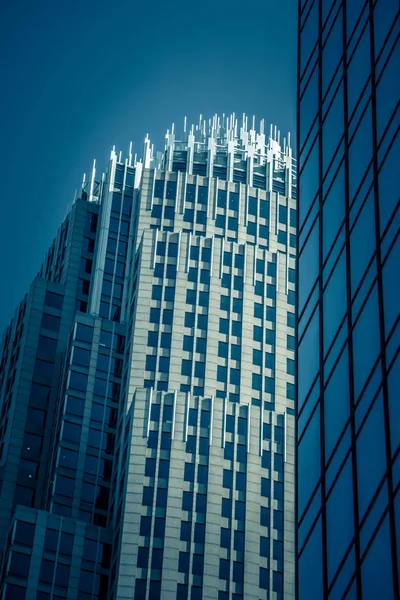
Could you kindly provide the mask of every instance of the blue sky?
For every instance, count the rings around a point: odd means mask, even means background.
[[[208,117],[215,113],[245,112],[277,125],[285,135],[289,129],[295,135],[296,51],[297,0],[254,0],[250,3],[236,0],[203,0],[197,4],[181,0],[142,2],[135,0],[79,0],[16,0],[2,3],[0,10],[0,71],[3,91],[0,96],[1,140],[0,156],[1,182],[0,254],[2,281],[0,300],[0,332],[4,329],[36,273],[84,173],[89,171],[95,157],[99,170],[105,168],[112,144],[124,152],[132,139],[135,151],[141,152],[144,137],[147,132],[158,147],[165,131],[174,121],[178,129],[185,115],[192,121],[201,113]]]

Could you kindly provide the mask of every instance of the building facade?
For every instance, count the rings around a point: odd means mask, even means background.
[[[399,3],[395,0],[366,1],[340,0],[335,1],[305,0],[299,1],[298,112],[298,144],[299,172],[297,338],[298,374],[297,401],[297,559],[299,600],[399,598],[400,517],[399,306],[398,300],[399,232],[399,190],[396,173],[399,150]]]
[[[2,473],[0,532],[2,547],[2,598],[46,600],[50,598],[109,599],[294,599],[294,351],[296,219],[296,166],[289,143],[280,144],[279,133],[249,126],[245,115],[240,125],[234,115],[200,122],[176,137],[173,129],[167,133],[164,152],[155,154],[146,137],[142,160],[112,152],[106,175],[97,182],[95,170],[59,231],[40,272],[2,340]]]

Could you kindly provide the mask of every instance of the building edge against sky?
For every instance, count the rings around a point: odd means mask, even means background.
[[[399,598],[400,519],[399,284],[399,189],[398,180],[399,134],[399,4],[397,0],[320,2],[320,0],[299,1],[298,110],[298,154],[299,164],[297,350],[298,385],[297,390],[297,564],[299,600]]]
[[[58,233],[38,274],[3,338],[1,353],[1,491],[0,536],[3,547],[2,598],[41,599],[78,594],[80,598],[214,598],[217,590],[219,600],[294,597],[294,302],[296,194],[296,166],[288,140],[280,144],[279,133],[271,129],[268,136],[245,116],[239,124],[234,116],[202,120],[177,138],[173,128],[167,134],[164,152],[155,154],[147,138],[142,160],[112,152],[107,174],[98,180],[94,169]]]

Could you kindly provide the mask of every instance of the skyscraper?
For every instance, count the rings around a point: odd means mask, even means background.
[[[399,151],[399,1],[329,1],[310,0],[299,2],[298,154],[299,158],[298,296],[297,315],[298,332],[297,455],[298,492],[297,501],[297,540],[299,600],[399,598],[400,505],[399,316],[399,189],[396,173]]]
[[[258,133],[244,115],[240,126],[234,116],[203,120],[176,137],[173,129],[167,132],[164,152],[155,154],[146,137],[142,160],[112,152],[106,175],[97,182],[95,168],[61,227],[41,269],[2,340],[2,472],[0,536],[4,549],[2,598],[157,599],[227,599],[294,598],[294,348],[296,169],[289,140],[280,145],[279,133],[272,129],[266,137],[262,121]]]

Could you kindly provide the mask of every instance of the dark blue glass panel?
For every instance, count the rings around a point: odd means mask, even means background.
[[[306,430],[298,446],[298,513],[300,518],[312,493],[317,484],[321,474],[320,455],[321,450],[320,445],[320,409],[318,405]]]
[[[376,247],[375,242],[375,225],[373,195],[371,191],[358,217],[350,236],[351,264],[351,284],[352,294],[353,296],[358,286]]]
[[[353,199],[356,191],[363,177],[367,170],[369,164],[372,159],[372,151],[373,147],[372,136],[372,118],[371,103],[364,114],[356,132],[350,143],[349,154],[349,185],[350,203]]]
[[[347,98],[349,115],[351,115],[361,94],[363,88],[370,74],[370,65],[369,56],[370,52],[369,33],[369,29],[367,26],[348,67],[348,76],[347,80],[348,92]],[[351,6],[354,2],[346,2],[348,16]],[[360,0],[355,0],[354,4],[358,4]]]
[[[306,65],[313,48],[316,43],[316,37],[315,32],[318,31],[318,19],[319,15],[318,6],[319,2],[314,1],[310,11],[308,14],[309,7],[307,7],[305,14],[307,16],[307,20],[305,21],[301,35],[301,42],[300,53],[301,65],[300,67],[302,71]]]
[[[325,448],[326,458],[329,459],[330,455],[342,432],[349,417],[350,413],[349,382],[348,350],[347,345],[341,356],[325,389],[324,394]]]
[[[384,417],[383,412],[382,397],[380,393],[363,426],[357,439],[357,463],[358,497],[360,520],[364,515],[366,510],[370,503],[379,483],[385,472],[386,468],[385,443]]]
[[[324,95],[332,80],[332,79],[342,55],[342,11],[340,10],[332,29],[330,31],[328,40],[327,40],[323,50],[322,65],[322,81],[323,95]]]
[[[400,356],[398,356],[394,364],[393,364],[389,373],[388,380],[389,412],[390,410],[390,432],[392,452],[394,454],[400,442],[400,403],[398,399],[398,396],[400,388]]]
[[[322,211],[323,217],[323,259],[324,261],[342,224],[344,219],[344,201],[345,197],[344,190],[344,168],[341,167],[324,202]]]
[[[300,161],[300,169],[303,163],[304,167],[300,175],[300,190],[301,202],[299,203],[300,227],[302,227],[306,216],[311,206],[318,189],[319,181],[319,152],[318,139],[317,139],[309,155],[305,164],[304,163],[304,159]]]
[[[346,269],[345,254],[343,251],[339,260],[324,292],[323,299],[323,316],[324,353],[325,355],[332,342],[339,328],[347,309],[346,294]]]
[[[343,87],[340,85],[335,97],[323,124],[323,170],[326,171],[333,157],[335,151],[343,134],[344,120],[344,114]]]
[[[326,508],[327,540],[328,574],[328,585],[331,581],[353,537],[354,533],[353,501],[352,488],[352,466],[350,458],[348,458],[328,498]]]
[[[375,285],[361,314],[357,322],[353,331],[353,349],[354,371],[354,386],[355,398],[357,399],[366,380],[380,351],[379,320],[377,289]]]
[[[329,600],[343,600],[344,597],[348,600],[356,599],[355,595],[351,593],[344,596],[345,591],[352,576],[353,576],[355,569],[355,557],[354,546],[350,552],[344,564],[341,568],[339,574],[329,595]]]
[[[310,322],[303,338],[300,344],[298,354],[298,386],[299,410],[300,410],[311,384],[315,378],[319,369],[319,310],[317,308]]]
[[[398,75],[399,53],[399,48],[397,46],[379,80],[376,91],[377,109],[377,126],[378,140],[382,135],[384,130],[395,109],[400,93],[400,84]],[[399,27],[397,26],[397,32]]]
[[[301,252],[299,259],[299,269],[298,273],[299,277],[299,314],[300,314],[310,293],[318,275],[319,265],[319,231],[318,233],[319,220],[317,219],[305,244]]]
[[[299,559],[299,600],[321,600],[323,596],[322,569],[322,536],[321,519],[319,518],[317,523],[305,548]]]
[[[388,517],[386,517],[379,530],[372,545],[369,550],[362,564],[361,570],[362,580],[362,594],[363,600],[375,600],[382,597],[386,600],[390,600],[394,598],[393,591],[392,566],[391,555],[391,547],[389,525]]]
[[[398,168],[398,159],[400,152],[400,138],[397,136],[383,164],[378,177],[379,193],[380,203],[379,201],[380,229],[382,233],[384,231],[390,218],[395,210],[399,198],[398,191],[398,187],[394,182],[393,178]]]

